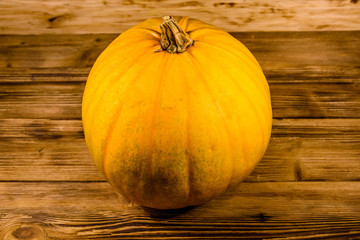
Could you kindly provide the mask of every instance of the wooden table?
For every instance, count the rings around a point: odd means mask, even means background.
[[[116,35],[112,34],[72,35],[0,35],[0,235],[0,239],[157,239],[161,238],[178,239],[265,239],[313,239],[317,238],[346,239],[360,239],[360,31],[331,31],[326,32],[266,32],[232,33],[251,50],[262,66],[271,88],[274,117],[272,137],[266,154],[253,173],[237,187],[210,202],[200,206],[180,210],[160,211],[143,208],[127,201],[115,192],[96,168],[85,144],[81,120],[81,101],[87,75],[95,59]]]

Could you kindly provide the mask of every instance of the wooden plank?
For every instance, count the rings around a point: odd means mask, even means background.
[[[81,108],[82,96],[85,84],[85,81],[65,82],[53,82],[39,83],[35,81],[23,83],[14,81],[10,83],[2,84],[0,91],[1,102],[0,103],[0,118],[37,118],[60,119],[81,119]],[[85,80],[82,76],[81,80]]]
[[[267,152],[253,173],[243,183],[210,202],[197,207],[171,211],[159,211],[143,208],[129,202],[115,192],[95,167],[84,142],[80,117],[80,106],[82,93],[89,68],[99,52],[113,36],[107,35],[97,41],[97,36],[59,36],[52,47],[49,36],[29,36],[22,45],[23,36],[4,36],[5,42],[0,42],[0,69],[0,239],[157,239],[161,238],[178,239],[262,239],[266,238],[311,239],[360,239],[360,216],[358,212],[360,200],[360,153],[359,84],[360,74],[359,33],[336,32],[332,33],[253,33],[233,34],[238,38],[243,37],[263,65],[271,87],[275,117],[271,141]],[[43,53],[36,61],[34,53]],[[60,42],[63,37],[65,45]]]
[[[334,120],[331,132],[336,137],[322,141],[312,134],[310,138],[297,135],[314,130],[309,120],[300,130],[279,138],[273,135],[271,144],[268,153],[260,165],[248,179],[252,181],[335,180],[358,180],[359,173],[351,166],[357,166],[358,150],[358,139],[345,140],[338,136],[346,137],[351,131],[359,133],[355,126],[359,113],[359,84],[360,73],[357,60],[360,55],[356,55],[359,32],[351,33],[343,32],[325,33],[253,33],[233,34],[238,38],[245,39],[252,47],[256,48],[256,42],[263,42],[264,46],[269,43],[272,49],[274,42],[279,46],[285,44],[289,38],[294,42],[301,38],[305,42],[324,42],[323,48],[333,52],[334,56],[325,56],[321,63],[296,56],[298,52],[287,54],[278,60],[284,68],[277,63],[272,65],[270,60],[266,60],[269,53],[265,47],[255,50],[263,60],[270,85],[275,118],[279,119],[289,117],[354,117],[354,120],[346,119]],[[55,37],[49,36],[3,36],[3,50],[8,44],[12,49],[22,46],[45,48],[44,60],[48,58],[50,50],[61,49],[56,51],[63,52],[65,57],[59,63],[58,68],[0,68],[1,93],[0,116],[5,119],[3,132],[11,134],[12,126],[32,131],[30,138],[23,135],[14,138],[4,135],[5,163],[12,163],[11,158],[18,160],[16,171],[9,165],[3,167],[4,179],[8,176],[15,180],[36,180],[48,180],[52,172],[59,172],[58,181],[72,180],[91,181],[103,181],[95,168],[87,166],[91,161],[80,133],[59,133],[61,125],[76,123],[74,129],[80,132],[81,101],[82,93],[89,67],[77,68],[62,68],[64,62],[73,58],[72,51],[67,52],[62,46],[78,47],[87,45],[98,44],[97,54],[115,35],[82,35],[76,36],[64,35]],[[351,126],[348,132],[335,134],[334,128],[342,129],[343,121]],[[73,164],[77,167],[79,175],[68,174]],[[30,64],[34,54],[27,53],[29,60],[20,64]],[[80,59],[69,62],[85,66],[84,61]],[[279,55],[280,49],[284,54],[286,50],[276,46],[273,51]],[[336,163],[334,156],[345,160],[344,164]],[[324,124],[323,120],[316,120],[317,128]],[[41,174],[43,164],[47,167],[47,174]],[[288,132],[295,120],[285,126]],[[312,151],[308,153],[300,148],[305,146]],[[68,139],[71,143],[57,144]],[[9,54],[8,56],[17,58],[17,54]],[[29,168],[35,161],[37,167]],[[25,176],[22,171],[31,171]],[[342,46],[337,39],[345,42]],[[82,158],[90,161],[84,163]],[[25,47],[20,52],[27,51]],[[45,119],[59,119],[50,121]],[[24,144],[19,145],[16,140]],[[79,145],[73,147],[74,142]],[[55,41],[54,46],[50,41]]]
[[[75,68],[86,67],[91,67],[98,56],[105,48],[117,35],[111,35],[59,35],[61,36],[53,35],[0,35],[0,67],[21,67],[40,68],[44,67],[49,68],[62,67],[71,67]]]
[[[273,114],[274,118],[356,118],[360,117],[360,86],[357,79],[347,79],[334,82],[317,81],[317,77],[311,80],[291,82],[291,78],[285,80],[274,80],[270,78],[269,82],[272,100]],[[22,81],[18,80],[13,81],[5,80],[0,89],[0,118],[27,118],[70,119],[81,119],[81,107],[82,97],[85,85],[85,76],[72,76],[71,79],[60,75],[59,77],[49,77],[55,81],[48,80],[42,80],[42,77],[21,77]],[[59,81],[64,78],[64,82]]]
[[[360,32],[324,32],[320,33],[238,33],[233,35],[245,42],[254,53],[262,65],[270,84],[275,118],[328,117],[356,117],[360,116],[359,86],[360,72],[358,65],[360,61]],[[6,54],[0,55],[0,63],[3,67],[12,66],[12,68],[1,68],[0,81],[4,83],[12,83],[2,87],[2,102],[0,106],[0,114],[2,118],[48,118],[79,119],[81,98],[84,85],[80,82],[85,81],[90,67],[98,55],[116,35],[70,35],[50,36],[1,36],[3,44],[0,50]],[[23,83],[27,82],[38,83],[46,81],[50,84],[27,85],[21,86],[13,82]],[[30,69],[27,67],[58,67],[51,70]],[[55,82],[67,82],[68,86],[64,84],[51,84]],[[73,67],[85,67],[80,70]],[[63,67],[71,67],[64,70]],[[53,87],[55,92],[50,91]]]
[[[249,46],[262,65],[270,84],[275,118],[298,117],[359,117],[359,87],[360,71],[358,65],[360,61],[360,32],[332,32],[310,33],[236,33],[235,36]],[[4,85],[2,89],[9,88],[2,92],[2,103],[0,107],[0,113],[3,118],[51,118],[78,119],[80,115],[80,106],[83,84],[90,67],[98,55],[116,35],[70,35],[50,36],[1,36],[2,42],[0,50],[6,54],[0,55],[0,66],[12,66],[12,68],[1,68],[0,81],[4,83],[23,83],[28,82],[35,83],[46,82],[50,84],[26,85]],[[68,86],[61,84],[54,85],[54,82],[67,82]],[[52,87],[58,91],[53,93],[48,90]],[[58,67],[51,70],[47,67]],[[84,67],[79,70],[73,67]],[[28,92],[24,93],[26,87]],[[32,69],[27,67],[37,67]]]
[[[295,68],[300,69],[310,67],[325,67],[332,68],[333,66],[346,68],[353,66],[359,66],[360,51],[359,47],[360,43],[359,39],[360,35],[360,31],[353,31],[349,32],[276,32],[266,33],[268,32],[248,34],[244,33],[233,33],[233,36],[245,44],[254,55],[265,70],[269,69],[274,70],[280,70],[284,68]]]
[[[268,80],[274,83],[304,83],[308,82],[331,83],[352,83],[354,79],[360,79],[360,73],[358,65],[352,65],[344,66],[346,65],[310,66],[311,65],[300,67],[292,66],[272,69],[269,67],[263,67],[264,73]],[[7,67],[1,68],[0,66],[0,83],[26,83],[30,82],[34,83],[53,82],[85,82],[90,71],[91,67],[65,68],[66,67],[54,68],[36,68],[14,67]]]
[[[357,66],[360,61],[360,31],[339,31],[335,32],[281,32],[233,33],[234,37],[244,43],[252,52],[258,60],[265,71],[270,70],[281,70],[284,68],[296,69],[321,67],[334,68],[349,68]],[[0,35],[0,68],[7,67],[36,68],[70,68],[91,67],[97,57],[118,34],[103,34],[95,35],[87,34],[84,35]]]
[[[15,239],[4,237],[13,235],[19,239],[28,232],[38,235],[38,239],[104,239],[117,238],[132,239],[185,238],[200,239],[208,238],[233,239],[237,238],[256,239],[289,237],[289,239],[322,238],[341,239],[354,237],[360,237],[360,217],[357,213],[360,199],[360,182],[331,182],[245,183],[208,203],[195,207],[171,211],[159,211],[140,207],[136,204],[132,204],[116,193],[108,183],[72,183],[68,182],[56,183],[16,183],[0,183],[0,199],[1,205],[0,228],[0,235],[5,239]]]
[[[349,82],[325,83],[290,83],[286,84],[282,83],[276,84],[269,80],[273,111],[273,117],[276,118],[360,118],[360,88],[356,80],[350,83]]]
[[[356,0],[345,0],[331,1],[327,0],[309,1],[273,1],[267,0],[245,1],[233,0],[216,1],[164,0],[160,1],[134,0],[117,1],[113,0],[74,1],[64,0],[54,1],[32,0],[14,0],[10,1],[1,1],[0,6],[0,31],[4,34],[20,34],[69,33],[73,34],[84,33],[119,33],[150,17],[160,17],[164,15],[170,15],[181,16],[185,15],[199,19],[230,31],[302,31],[325,30],[359,30],[360,22],[359,18],[360,10]]]
[[[245,181],[250,182],[275,181],[358,181],[360,174],[360,128],[359,119],[286,119],[278,120],[274,119],[272,137],[267,152],[254,171]],[[104,181],[103,177],[96,168],[91,158],[84,140],[81,121],[77,120],[22,119],[0,119],[0,126],[0,181]]]
[[[85,82],[90,71],[90,67],[88,68],[27,68],[11,68],[8,67],[4,68],[0,68],[0,84],[13,83],[11,84],[18,83],[38,83],[49,82],[53,83],[58,82]]]

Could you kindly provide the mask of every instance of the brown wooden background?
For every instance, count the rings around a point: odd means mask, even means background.
[[[40,34],[49,33],[54,34],[115,33],[119,33],[150,17],[157,17],[165,15],[186,16],[197,18],[231,32],[258,31],[303,31],[326,30],[360,30],[360,7],[357,0],[320,0],[288,1],[282,0],[278,1],[266,0],[239,0],[235,1],[227,0],[222,1],[206,0],[75,0],[15,0],[7,1],[0,1],[0,31],[5,34]]]
[[[360,3],[356,0],[281,1],[255,0],[223,1],[137,0],[62,0],[52,1],[30,0],[0,1],[0,240],[27,239],[272,239],[360,239]],[[81,100],[88,72],[100,52],[121,32],[147,18],[166,14],[183,15],[199,18],[229,31],[251,50],[262,66],[270,85],[274,116],[273,132],[268,151],[253,173],[242,184],[210,202],[200,206],[181,210],[159,211],[143,208],[127,201],[115,192],[95,168],[84,141],[81,120]]]

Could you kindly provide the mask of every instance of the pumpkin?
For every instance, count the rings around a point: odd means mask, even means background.
[[[249,175],[265,152],[270,138],[272,122],[272,112],[269,88],[261,68],[255,58],[245,46],[225,31],[196,19],[185,17],[167,17],[149,19],[127,30],[117,37],[100,55],[90,71],[83,96],[82,115],[85,138],[91,155],[97,166],[106,178],[125,198],[142,206],[159,209],[172,209],[201,204],[225,192],[228,188],[236,185]]]

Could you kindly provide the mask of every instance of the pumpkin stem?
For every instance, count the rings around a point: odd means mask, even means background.
[[[175,53],[182,53],[186,51],[187,47],[191,46],[194,42],[190,37],[180,26],[172,16],[164,16],[163,18],[163,22],[160,26],[161,32],[161,41],[160,39],[161,48],[172,54]]]

